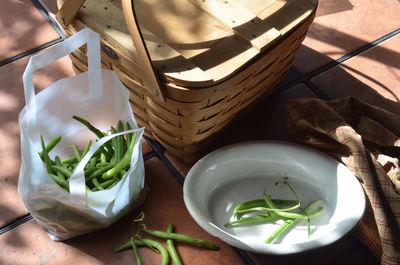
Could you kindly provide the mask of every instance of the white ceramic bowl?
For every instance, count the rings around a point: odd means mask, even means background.
[[[202,158],[191,168],[184,182],[184,202],[190,214],[199,225],[209,233],[233,246],[252,252],[281,255],[298,253],[330,244],[338,240],[350,231],[359,221],[363,214],[365,206],[365,197],[364,192],[358,180],[344,165],[323,153],[304,146],[286,142],[265,141],[261,142],[247,142],[225,147],[209,154]],[[233,208],[238,204],[244,201],[261,198],[264,190],[273,198],[294,198],[286,185],[273,185],[277,181],[282,181],[284,177],[289,177],[289,181],[301,200],[302,205],[306,205],[311,201],[322,198],[323,202],[319,204],[325,208],[321,216],[311,219],[311,236],[307,232],[307,220],[301,221],[298,226],[283,238],[272,244],[264,243],[269,234],[279,226],[279,222],[270,224],[254,225],[242,227],[225,228],[224,224],[230,220]]]

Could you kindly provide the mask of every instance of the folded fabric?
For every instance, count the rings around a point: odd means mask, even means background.
[[[376,257],[380,260],[382,265],[400,265],[400,169],[399,165],[400,153],[400,116],[380,108],[361,101],[353,97],[346,97],[327,101],[312,98],[294,99],[288,102],[286,110],[288,131],[293,140],[300,143],[310,145],[332,155],[348,167],[359,180],[365,191],[368,200],[365,214],[358,227],[357,233],[361,241],[365,243]]]

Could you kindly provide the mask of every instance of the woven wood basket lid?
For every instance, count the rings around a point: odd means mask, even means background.
[[[305,19],[316,9],[317,0],[135,0],[136,15],[148,50],[155,68],[163,79],[183,87],[206,87],[222,81],[232,76],[259,54],[278,41]],[[86,0],[76,17],[89,27],[96,31],[120,53],[133,60],[139,62],[134,45],[124,18],[120,0]],[[58,0],[59,8],[65,0]]]

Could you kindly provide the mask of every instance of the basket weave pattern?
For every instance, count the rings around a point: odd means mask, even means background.
[[[261,98],[273,92],[285,77],[314,17],[314,12],[300,24],[293,28],[289,34],[261,53],[236,73],[227,79],[212,85],[200,88],[186,87],[178,85],[166,80],[162,80],[162,85],[165,92],[165,101],[156,100],[146,87],[142,78],[140,64],[114,49],[112,44],[102,38],[102,63],[104,68],[113,70],[118,76],[124,85],[129,89],[131,106],[139,125],[145,127],[145,135],[156,140],[170,152],[186,162],[192,162],[196,160],[213,140],[216,134],[222,130],[238,113]],[[78,73],[87,71],[87,58],[85,46],[71,54],[74,70]],[[67,38],[87,25],[76,18],[65,31]]]

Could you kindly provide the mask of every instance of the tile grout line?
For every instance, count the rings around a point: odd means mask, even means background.
[[[33,217],[29,214],[26,215],[6,225],[1,228],[0,229],[0,235],[5,233],[19,226],[32,219]]]
[[[248,254],[247,252],[238,248],[234,247],[232,247],[234,250],[240,257],[245,263],[247,265],[256,265],[256,264],[253,260]]]
[[[41,45],[37,47],[27,51],[15,56],[0,62],[0,67],[13,62],[30,55],[44,49],[54,45],[64,40],[61,37],[57,39]]]
[[[30,50],[24,52],[20,54],[4,60],[0,62],[0,67],[13,62],[17,60],[30,55],[34,53],[49,47],[58,43],[64,40],[65,39],[65,35],[49,15],[47,11],[43,6],[43,5],[36,0],[31,0],[32,3],[35,7],[52,27],[57,33],[60,37],[57,39],[41,45]]]
[[[303,83],[308,87],[320,98],[324,100],[329,100],[329,97],[324,94],[319,88],[312,83],[311,79],[331,69],[352,58],[368,50],[389,39],[399,34],[400,34],[400,28],[395,30],[369,43],[365,44],[365,45],[346,54],[330,63],[326,64],[315,70],[307,74],[302,74],[297,68],[293,66],[293,70],[296,72],[299,77],[297,79],[281,87],[282,91],[289,89],[294,86],[298,84]]]
[[[53,28],[59,35],[62,39],[65,39],[65,36],[62,30],[58,27],[57,23],[53,20],[46,9],[39,0],[31,0],[31,1],[35,7],[36,7],[46,20]]]
[[[399,34],[400,34],[400,28],[397,29],[377,39],[358,48],[346,54],[330,63],[327,64],[312,72],[303,76],[309,80],[325,71],[329,70],[334,67],[366,51],[391,38]]]
[[[145,138],[145,139],[149,144],[152,148],[155,153],[154,157],[155,156],[157,156],[160,160],[167,168],[174,177],[178,182],[179,184],[183,185],[184,181],[184,178],[176,168],[176,167],[172,165],[172,164],[165,155],[165,148],[163,147],[157,142],[146,137]]]

